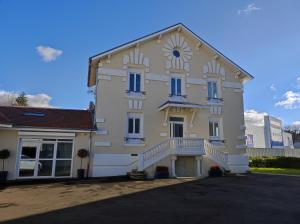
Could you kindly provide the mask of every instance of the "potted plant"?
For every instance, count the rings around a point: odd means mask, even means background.
[[[83,179],[84,177],[85,169],[82,168],[82,160],[88,156],[88,150],[84,149],[79,149],[77,153],[77,155],[81,160],[80,165],[80,169],[77,170],[77,174],[79,179]]]
[[[156,169],[155,174],[155,178],[160,179],[170,178],[169,177],[169,170],[167,166],[157,166]]]
[[[216,166],[212,166],[209,171],[209,176],[212,177],[219,177],[223,176],[223,172],[219,166],[215,165]]]
[[[8,171],[4,171],[4,160],[8,158],[10,155],[10,153],[8,149],[2,149],[4,150],[0,150],[0,159],[2,159],[2,171],[0,171],[0,182],[3,182],[7,180]]]

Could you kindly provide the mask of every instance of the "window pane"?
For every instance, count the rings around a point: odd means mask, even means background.
[[[211,122],[209,122],[209,136],[214,136],[213,127],[213,123]]]
[[[215,122],[215,136],[219,136],[219,126],[218,122]]]
[[[140,133],[140,120],[141,119],[137,118],[135,120],[135,133],[138,134]]]
[[[172,78],[171,81],[171,95],[175,95],[175,88],[176,82],[175,78]]]
[[[57,153],[56,158],[71,158],[72,156],[72,143],[58,143],[57,146]]]
[[[51,176],[52,174],[52,170],[53,160],[40,160],[38,163],[38,176]]]
[[[39,158],[53,158],[54,146],[54,144],[42,144],[42,146],[40,152]]]
[[[212,83],[210,82],[208,82],[208,98],[212,98]]]
[[[129,118],[128,121],[128,133],[132,134],[133,132],[133,118]]]
[[[177,94],[175,95],[181,95],[181,79],[177,79]]]
[[[217,84],[215,81],[213,84],[213,97],[216,98],[217,98]]]
[[[140,86],[141,82],[141,75],[140,74],[136,74],[136,92],[140,92],[141,90]]]
[[[35,160],[22,160],[20,161],[19,172],[19,176],[21,177],[32,176],[34,175],[35,161]]]
[[[134,91],[134,74],[130,74],[129,87],[129,91]]]
[[[57,160],[56,163],[55,172],[55,176],[70,176],[71,168],[71,160]]]
[[[36,157],[36,150],[37,148],[33,146],[30,146],[26,147],[22,147],[22,151],[21,158],[24,159],[35,159]]]

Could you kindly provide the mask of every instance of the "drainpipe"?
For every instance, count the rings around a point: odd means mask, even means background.
[[[92,148],[92,132],[94,128],[95,120],[95,106],[92,107],[94,108],[89,108],[90,111],[92,115],[92,128],[90,129],[89,136],[89,154],[87,168],[87,178],[89,177],[90,167],[91,162]]]

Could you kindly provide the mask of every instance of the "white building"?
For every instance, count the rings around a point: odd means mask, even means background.
[[[261,118],[261,122],[255,122],[250,119],[245,118],[246,130],[246,135],[247,139],[246,143],[248,147],[261,148],[294,148],[293,143],[292,134],[283,131],[283,127],[282,122],[280,119],[267,115],[263,115]]]

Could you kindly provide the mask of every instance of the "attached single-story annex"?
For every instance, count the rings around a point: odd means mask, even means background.
[[[16,107],[10,107],[0,106],[0,145],[1,149],[8,149],[10,152],[10,157],[5,160],[5,170],[8,171],[8,179],[49,178],[58,177],[56,178],[72,177],[76,177],[77,168],[80,168],[80,158],[76,157],[76,152],[80,149],[90,150],[90,137],[93,126],[91,110],[74,110],[46,108]],[[88,168],[89,159],[84,159],[82,167],[86,169]]]

